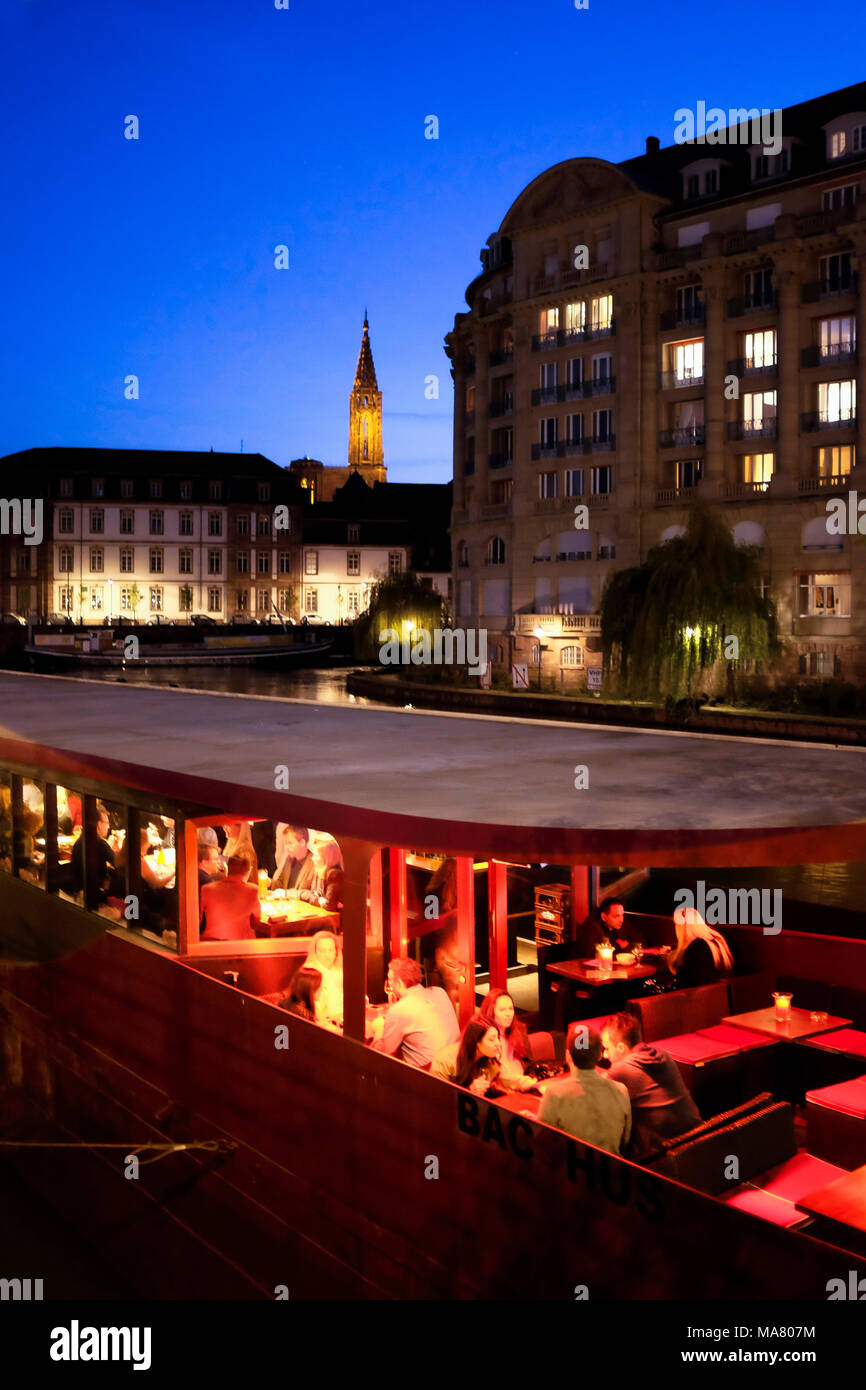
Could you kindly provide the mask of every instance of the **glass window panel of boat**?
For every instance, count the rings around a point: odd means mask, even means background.
[[[174,819],[156,812],[141,811],[139,815],[139,842],[134,875],[130,874],[130,893],[134,891],[132,885],[134,876],[138,876],[138,920],[130,919],[125,925],[159,941],[163,945],[176,950],[178,943],[178,895],[176,879],[176,828]]]
[[[78,834],[70,852],[69,869],[66,875],[70,896],[96,914],[117,922],[124,921],[126,886],[125,871],[127,847],[126,808],[123,804],[98,800],[94,805],[85,800],[83,806],[84,829]],[[95,830],[95,854],[88,868],[85,863],[88,852],[86,837],[90,816]],[[58,850],[60,846],[60,800],[58,796]],[[130,911],[137,912],[137,902]]]
[[[48,846],[48,890],[73,901],[80,901],[83,887],[82,866],[82,845],[84,802],[83,793],[79,790],[58,785],[54,790],[56,795],[57,819],[56,847]],[[51,849],[56,850],[52,861]]]
[[[5,771],[0,771],[0,872],[11,873],[12,869],[13,826],[12,821],[12,785],[11,774]]]
[[[20,805],[13,810],[13,862],[16,876],[25,881],[39,887],[45,888],[45,859],[44,784],[24,777],[22,781],[22,797]]]

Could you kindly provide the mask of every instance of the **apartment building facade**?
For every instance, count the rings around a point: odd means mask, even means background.
[[[789,669],[807,675],[866,679],[866,556],[858,536],[829,530],[827,502],[866,488],[858,462],[866,458],[866,353],[866,305],[862,274],[866,245],[866,83],[784,110],[773,154],[745,118],[721,130],[722,141],[661,146],[650,137],[645,154],[617,166],[591,157],[567,161],[540,175],[520,194],[482,254],[482,268],[446,341],[455,380],[454,499],[451,531],[456,622],[487,628],[494,662],[526,661],[570,687],[585,684],[587,668],[601,664],[598,608],[610,572],[636,564],[682,528],[691,501],[700,495],[720,509],[737,542],[759,548],[766,584],[777,603]]]
[[[42,500],[44,518],[42,543],[28,546],[9,536],[0,549],[0,609],[28,617],[61,617],[95,623],[122,617],[138,621],[174,621],[205,613],[216,621],[297,614],[301,545],[301,496],[296,482],[281,468],[259,455],[137,450],[50,448],[27,450],[0,460],[5,497],[19,489]]]

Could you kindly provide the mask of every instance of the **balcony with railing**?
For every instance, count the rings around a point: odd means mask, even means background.
[[[497,367],[512,362],[514,354],[513,349],[507,349],[503,348],[489,352],[488,363],[490,367]]]
[[[570,438],[565,441],[564,452],[564,457],[573,457],[579,455],[583,455],[586,451],[585,447],[586,443],[586,438],[582,436],[578,438]]]
[[[697,495],[698,483],[690,486],[663,488],[656,489],[656,505],[668,505],[690,501]]]
[[[802,286],[802,300],[803,304],[812,303],[827,298],[834,298],[854,294],[857,287],[857,274],[852,271],[848,273],[832,276],[806,283]]]
[[[727,373],[739,376],[754,376],[771,374],[777,372],[777,360],[775,354],[769,359],[758,364],[752,359],[743,357],[727,360]]]
[[[616,387],[616,376],[591,378],[587,384],[589,388],[589,394],[594,397],[607,395],[615,393]]]
[[[662,312],[659,317],[659,331],[665,331],[686,326],[701,325],[705,324],[706,314],[705,304],[700,303],[689,305],[684,305]]]
[[[532,336],[532,351],[550,351],[555,349],[561,345],[560,338],[560,331],[556,329],[552,329]]]
[[[534,505],[534,510],[536,514],[548,514],[556,512],[563,508],[566,504],[570,504],[570,499],[557,497],[536,497]]]
[[[704,375],[703,370],[696,372],[691,369],[684,369],[680,372],[674,371],[663,371],[659,373],[659,385],[661,389],[681,389],[704,386]]]
[[[532,445],[531,452],[531,457],[534,461],[545,459],[552,459],[562,456],[562,451],[564,447],[562,441],[556,441],[548,443],[536,443]]]
[[[481,506],[479,510],[481,519],[495,519],[507,517],[510,512],[510,500],[505,502],[489,503]],[[491,563],[487,559],[484,563]]]
[[[827,475],[802,478],[798,480],[798,493],[808,495],[826,491],[847,490],[850,485],[850,475]]]
[[[531,402],[533,406],[562,403],[566,398],[566,386],[548,386],[550,387],[537,388],[532,391],[531,396]]]
[[[777,297],[775,292],[761,292],[761,293],[730,298],[727,303],[727,314],[729,318],[739,317],[753,313],[774,311],[777,307]]]
[[[575,268],[571,262],[565,261],[561,265],[560,279],[563,286],[572,286],[602,279],[609,278],[613,273],[612,263],[607,261],[597,263],[581,269]]]
[[[764,496],[769,488],[770,484],[769,480],[756,482],[740,480],[732,483],[724,484],[722,490],[723,496],[727,499],[753,500]]]
[[[513,394],[509,393],[500,397],[490,401],[488,409],[488,416],[491,418],[498,418],[509,416],[513,413]]]
[[[806,433],[818,430],[849,430],[854,428],[856,424],[856,409],[852,408],[849,414],[843,416],[840,412],[817,411],[807,412],[801,415],[801,430]]]
[[[593,435],[588,437],[583,441],[584,445],[584,453],[590,453],[612,451],[616,448],[616,435],[612,433],[608,435]]]
[[[705,425],[701,423],[688,426],[683,426],[660,430],[659,435],[659,448],[667,448],[678,446],[692,447],[705,444]]]
[[[777,434],[777,419],[773,417],[760,421],[738,420],[727,423],[727,440],[736,441],[760,439],[775,439]]]
[[[505,469],[511,467],[513,463],[513,455],[500,452],[497,452],[488,454],[488,469],[493,470]]]
[[[586,338],[592,341],[616,335],[616,320],[613,316],[606,324],[591,325],[586,332]]]
[[[506,306],[511,304],[514,298],[511,291],[502,291],[487,297],[482,296],[477,300],[479,316],[487,316],[497,312]]]
[[[555,288],[557,275],[553,274],[548,275],[544,274],[540,274],[535,276],[532,283],[534,294],[545,293]]]
[[[563,610],[554,612],[550,611],[542,613],[515,613],[515,630],[517,634],[533,634],[536,628],[540,628],[545,636],[555,636],[561,633],[570,633],[582,631],[599,632],[601,627],[601,615],[596,613],[578,613]]]
[[[801,356],[801,364],[803,368],[830,366],[837,364],[856,362],[857,354],[856,344],[849,341],[837,343],[813,345],[802,349]]]

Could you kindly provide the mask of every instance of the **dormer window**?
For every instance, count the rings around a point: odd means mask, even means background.
[[[704,159],[692,162],[681,170],[684,198],[688,200],[715,196],[719,193],[721,174],[721,159]]]
[[[789,137],[784,140],[778,153],[768,153],[763,145],[759,144],[754,145],[750,151],[752,166],[752,183],[780,177],[787,174],[791,168],[793,137]]]
[[[847,184],[824,190],[822,196],[822,205],[823,211],[834,211],[844,207],[853,207],[856,202],[858,194],[858,184],[854,183]]]
[[[838,118],[824,126],[827,143],[827,160],[836,160],[866,152],[866,112],[854,112]]]

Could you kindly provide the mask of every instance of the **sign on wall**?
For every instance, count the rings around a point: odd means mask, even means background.
[[[513,689],[529,689],[528,668],[528,664],[512,664]]]

